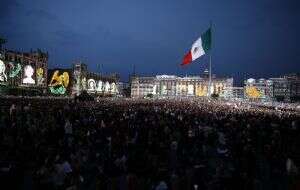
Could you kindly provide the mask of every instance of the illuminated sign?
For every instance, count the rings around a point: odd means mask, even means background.
[[[95,91],[96,87],[96,83],[94,79],[89,79],[88,82],[88,90],[91,91]]]
[[[117,92],[117,88],[115,83],[113,82],[111,85],[111,91],[112,93],[116,93]]]
[[[61,95],[65,94],[68,86],[69,84],[69,74],[67,72],[63,72],[60,76],[58,70],[56,70],[53,75],[49,84],[50,90],[50,91],[52,94]]]
[[[42,85],[44,83],[45,79],[43,76],[44,76],[44,72],[43,68],[39,68],[39,70],[38,68],[36,72],[37,74],[37,83],[38,85]]]
[[[30,65],[26,65],[24,68],[24,77],[22,83],[27,84],[35,84],[35,82],[33,78],[32,77],[34,73],[34,70],[32,66]]]
[[[0,81],[3,82],[7,81],[7,76],[5,72],[6,68],[4,63],[1,59],[0,62]]]
[[[85,90],[86,88],[86,78],[84,77],[81,81],[82,89]]]
[[[108,81],[105,83],[105,92],[109,92],[110,88],[110,85]]]
[[[97,91],[101,92],[102,90],[103,92],[103,82],[100,80],[99,79],[97,86]]]
[[[250,87],[246,87],[246,93],[249,98],[257,98],[261,97],[261,93],[260,92],[257,88],[253,86],[248,86]]]
[[[154,84],[152,93],[155,94],[157,93],[157,85],[155,85]]]
[[[10,62],[9,64],[10,68],[9,77],[12,78],[16,77],[20,72],[22,68],[21,69],[21,65],[22,64],[18,63],[15,65],[14,63]]]

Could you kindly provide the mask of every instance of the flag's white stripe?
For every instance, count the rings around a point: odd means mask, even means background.
[[[200,38],[196,40],[192,46],[191,51],[192,57],[192,61],[193,61],[198,58],[205,54],[205,52],[202,45],[202,41],[201,36]]]

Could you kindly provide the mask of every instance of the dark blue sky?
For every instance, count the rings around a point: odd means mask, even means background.
[[[69,67],[74,61],[79,60],[86,62],[91,70],[97,70],[97,64],[103,64],[105,73],[114,72],[120,73],[123,80],[127,80],[128,75],[132,72],[135,63],[137,73],[145,75],[160,74],[170,74],[185,75],[202,73],[208,65],[208,57],[200,58],[192,64],[186,67],[179,66],[184,55],[188,51],[192,44],[209,26],[209,21],[213,20],[213,45],[212,60],[213,72],[219,75],[233,76],[238,82],[245,77],[270,77],[292,72],[300,72],[300,2],[296,0],[211,0],[207,1],[197,0],[83,0],[48,1],[32,0],[0,0],[0,36],[5,37],[8,41],[6,48],[24,51],[37,48],[48,51],[50,56],[49,67]]]

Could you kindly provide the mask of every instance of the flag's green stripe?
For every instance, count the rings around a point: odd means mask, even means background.
[[[211,36],[212,38],[211,32],[211,28],[209,28],[206,32],[201,35],[202,45],[205,52],[206,54],[211,48],[211,44],[212,40]]]

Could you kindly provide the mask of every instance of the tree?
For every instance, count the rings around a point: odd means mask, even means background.
[[[149,98],[153,98],[153,94],[151,93],[149,93],[149,95],[148,93],[146,97]]]
[[[214,93],[210,95],[212,96],[211,97],[215,99],[218,99],[219,98],[219,94]]]

